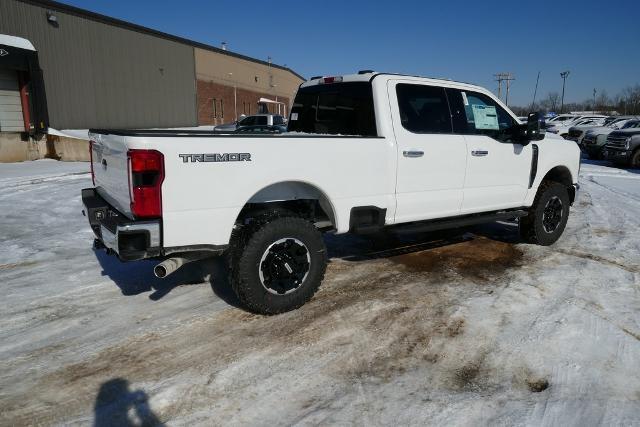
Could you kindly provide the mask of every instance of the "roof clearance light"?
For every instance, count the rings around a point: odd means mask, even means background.
[[[343,77],[341,76],[337,76],[333,77],[326,77],[322,78],[319,80],[319,84],[325,84],[338,83],[343,81]]]

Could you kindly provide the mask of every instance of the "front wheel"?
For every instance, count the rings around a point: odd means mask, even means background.
[[[260,222],[244,232],[244,236],[235,240],[231,258],[231,284],[241,303],[251,311],[261,314],[277,314],[295,309],[303,305],[315,294],[323,279],[327,263],[326,248],[321,234],[312,223],[302,218],[285,216],[271,218]]]
[[[541,184],[533,204],[529,211],[529,215],[520,219],[519,226],[521,237],[527,242],[547,246],[556,242],[562,234],[565,228],[568,219],[570,204],[568,190],[565,186],[559,183],[550,181],[544,181]]]

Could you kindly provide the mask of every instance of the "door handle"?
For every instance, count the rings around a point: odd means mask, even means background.
[[[406,157],[414,158],[421,157],[425,154],[424,153],[423,151],[403,151],[403,155]]]
[[[472,150],[471,152],[472,156],[483,157],[481,156],[486,156],[490,153],[486,150]]]

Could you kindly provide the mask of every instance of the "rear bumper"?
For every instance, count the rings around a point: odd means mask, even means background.
[[[157,257],[162,255],[162,240],[160,220],[142,221],[131,220],[111,206],[98,194],[94,188],[82,189],[82,201],[85,209],[84,211],[96,236],[108,250],[116,254],[121,259],[126,261]]]
[[[228,245],[220,245],[198,244],[186,246],[163,247],[162,220],[132,220],[118,211],[107,202],[96,192],[95,188],[88,188],[81,191],[84,208],[84,214],[88,217],[89,223],[98,241],[107,249],[108,253],[114,254],[124,261],[131,261],[152,258],[165,257],[171,255],[198,252],[206,253],[208,257],[222,254],[228,247]]]

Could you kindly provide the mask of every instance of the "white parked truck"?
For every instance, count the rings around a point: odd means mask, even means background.
[[[324,277],[327,259],[322,233],[375,232],[387,227],[411,227],[417,230],[433,230],[517,218],[524,241],[546,245],[554,243],[563,232],[577,189],[580,154],[578,146],[541,131],[539,115],[533,112],[525,125],[488,90],[469,84],[411,76],[366,72],[351,75],[311,79],[300,86],[290,113],[288,133],[276,135],[225,134],[197,131],[146,130],[92,130],[90,134],[94,187],[82,190],[83,203],[98,244],[122,260],[159,259],[156,275],[163,278],[188,261],[225,253],[230,259],[231,284],[241,302],[253,312],[275,314],[300,307],[314,295]]]

